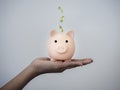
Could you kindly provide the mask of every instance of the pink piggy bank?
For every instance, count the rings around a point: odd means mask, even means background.
[[[51,58],[52,61],[60,60],[64,61],[69,60],[70,61],[73,55],[75,50],[74,35],[73,31],[68,31],[67,33],[59,32],[58,32],[54,30],[53,29],[50,33],[50,37],[48,41],[48,47],[47,45],[48,49],[48,53]]]

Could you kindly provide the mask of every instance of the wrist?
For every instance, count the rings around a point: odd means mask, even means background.
[[[31,70],[32,73],[35,77],[41,74],[43,74],[43,72],[41,68],[39,66],[37,61],[33,61],[28,67],[30,71]]]
[[[38,77],[38,72],[35,67],[34,67],[31,65],[30,65],[26,68],[29,73],[29,74],[31,77],[32,78],[36,77],[37,75]]]

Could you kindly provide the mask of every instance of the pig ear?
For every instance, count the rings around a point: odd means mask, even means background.
[[[74,38],[74,33],[71,29],[71,31],[68,31],[66,34],[72,38]]]
[[[55,35],[56,33],[57,35],[57,31],[56,30],[52,30],[50,33],[50,35],[51,37]]]

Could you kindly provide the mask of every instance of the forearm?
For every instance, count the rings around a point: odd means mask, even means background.
[[[5,85],[0,89],[1,90],[22,90],[27,83],[35,77],[37,76],[37,74],[34,69],[34,67],[33,69],[30,65],[26,68],[19,74]]]

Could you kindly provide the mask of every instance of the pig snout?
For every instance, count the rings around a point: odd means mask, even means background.
[[[58,45],[57,48],[57,52],[61,54],[65,53],[66,52],[67,52],[68,47],[63,45]]]

